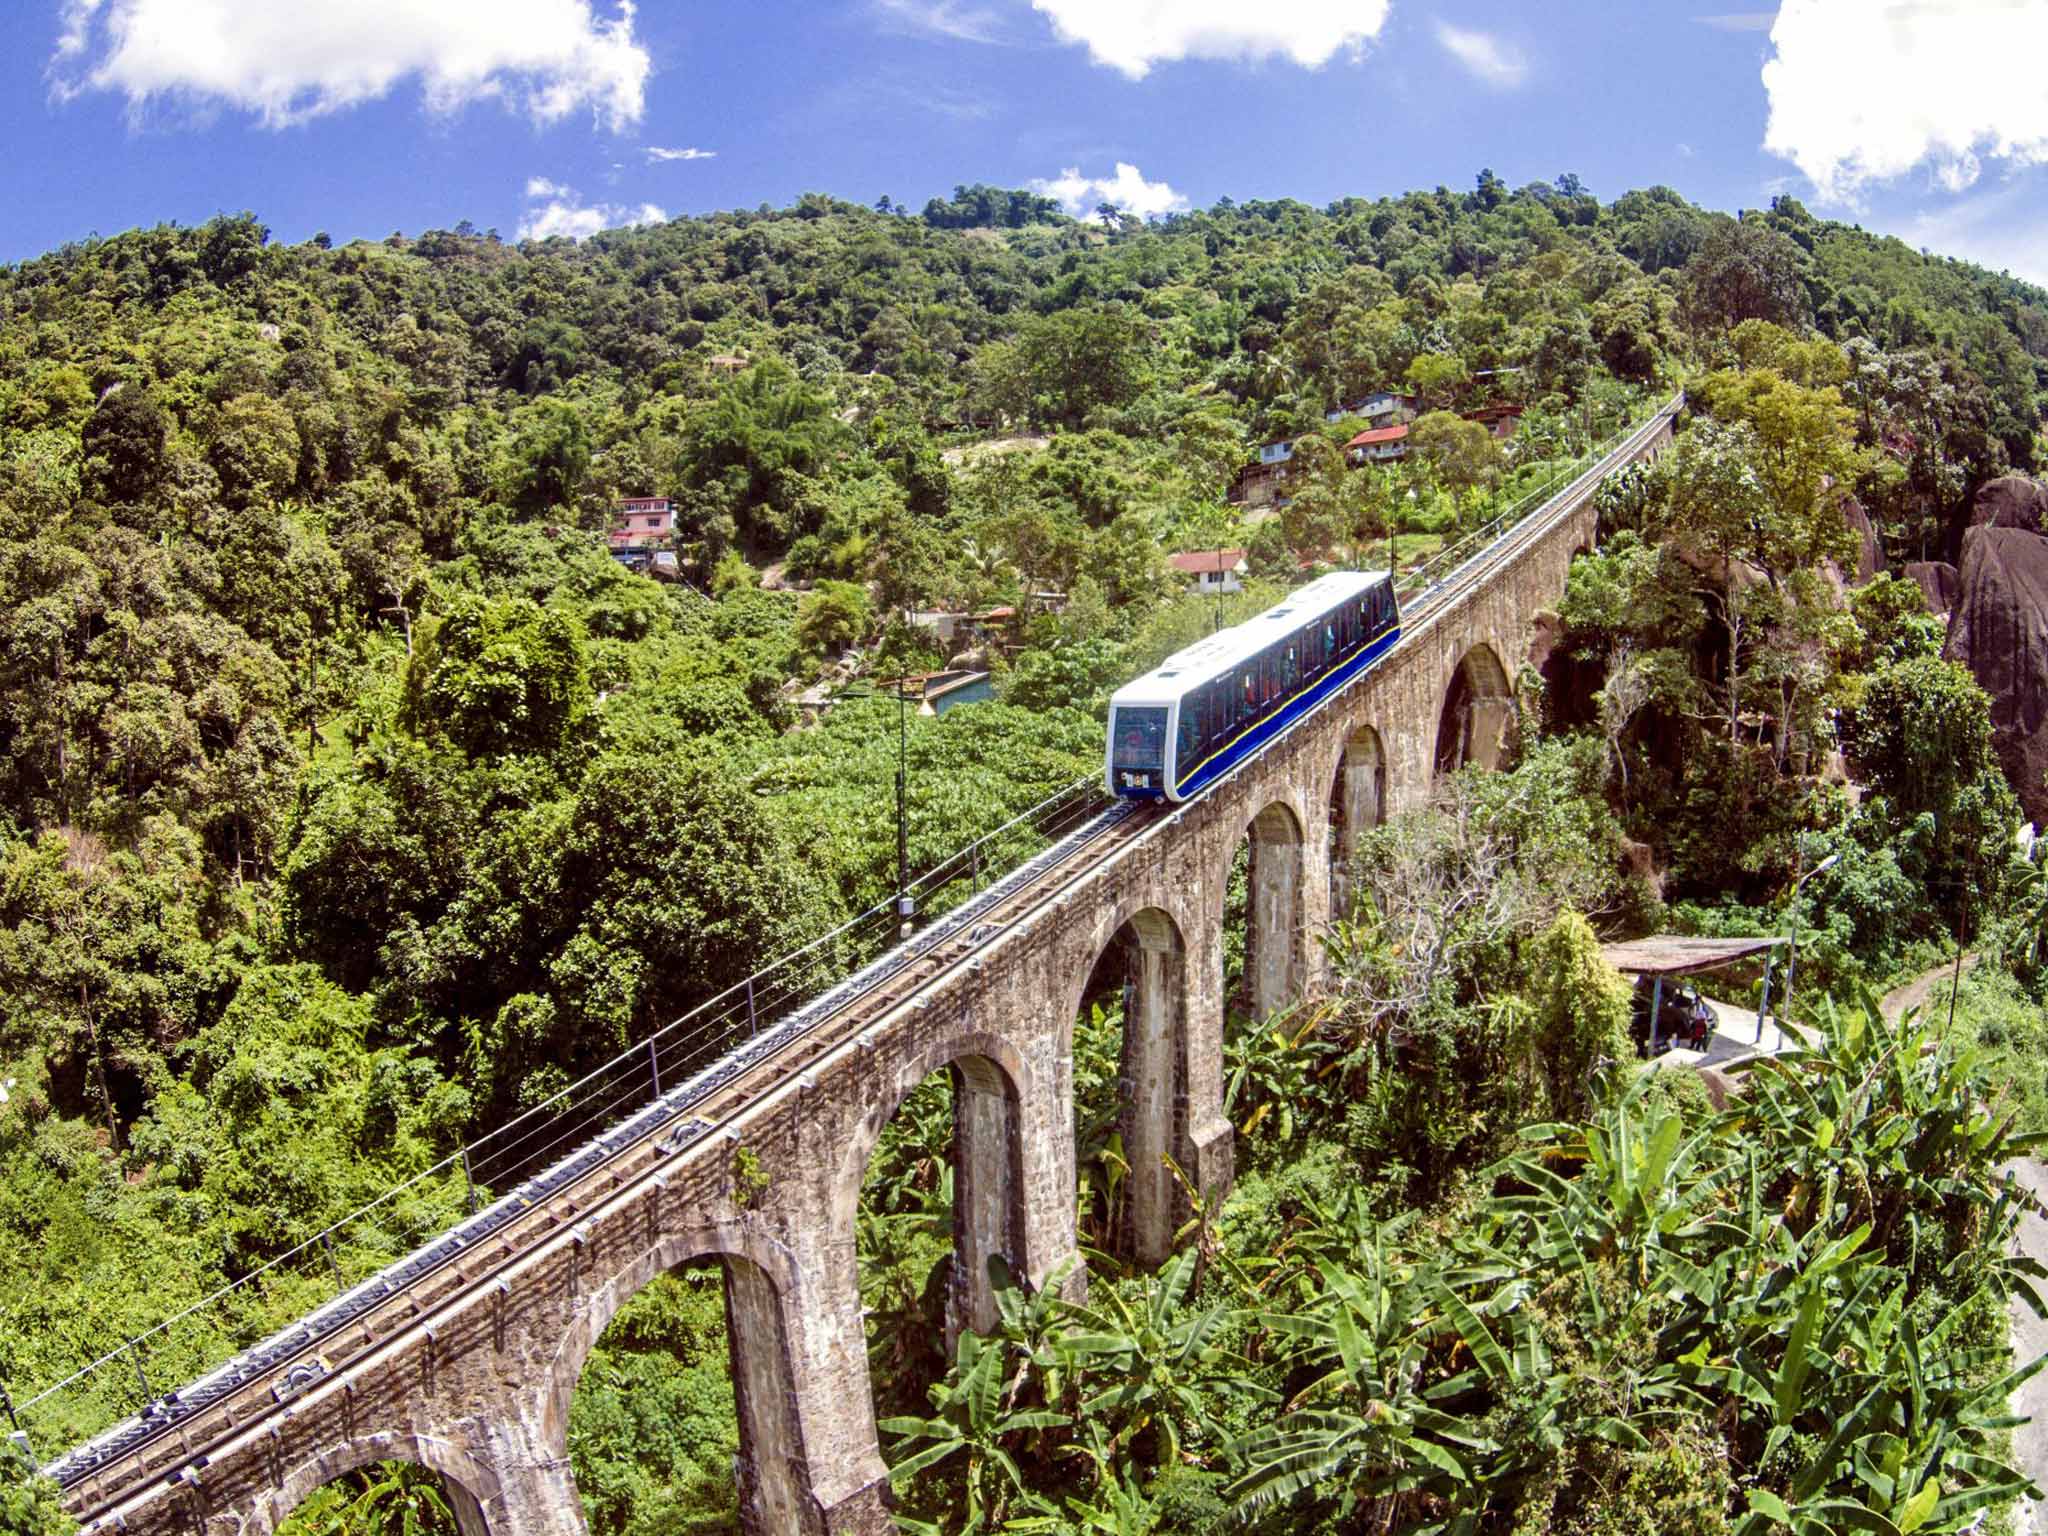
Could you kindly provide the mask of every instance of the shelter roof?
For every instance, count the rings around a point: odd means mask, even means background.
[[[1409,435],[1410,428],[1406,423],[1362,431],[1347,442],[1346,448],[1374,445],[1400,441]]]
[[[1714,969],[1760,954],[1788,941],[1781,936],[1718,938],[1663,934],[1601,946],[1603,957],[1621,973],[1640,975],[1679,975]]]

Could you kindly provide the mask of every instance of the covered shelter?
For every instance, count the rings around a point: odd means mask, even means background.
[[[1662,934],[1602,945],[1602,955],[1618,972],[1638,978],[1648,978],[1652,981],[1647,1054],[1654,1059],[1658,1054],[1658,1028],[1667,980],[1729,967],[1763,957],[1762,993],[1755,1018],[1756,1048],[1763,1048],[1765,1023],[1770,1014],[1772,982],[1778,948],[1791,942],[1787,937],[1766,935],[1723,938]],[[1781,1044],[1786,1030],[1781,1020],[1775,1025]]]

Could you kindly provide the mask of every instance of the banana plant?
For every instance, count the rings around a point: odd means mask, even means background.
[[[1297,1110],[1310,1103],[1319,1066],[1330,1056],[1333,1046],[1316,1038],[1320,1024],[1335,1010],[1326,1006],[1307,1007],[1263,1021],[1246,1022],[1229,1033],[1224,1043],[1225,1114],[1238,1121],[1238,1134],[1249,1139],[1267,1121],[1279,1144],[1291,1143],[1295,1135]]]
[[[1067,1425],[1068,1415],[1041,1408],[1017,1408],[1006,1381],[1003,1346],[968,1331],[960,1335],[953,1369],[929,1390],[934,1412],[929,1416],[903,1416],[881,1420],[880,1430],[897,1438],[891,1482],[904,1483],[920,1472],[957,1458],[963,1462],[966,1532],[998,1530],[1012,1500],[1027,1489],[1026,1479],[1005,1442],[1028,1432]]]
[[[1078,1412],[1085,1421],[1105,1416],[1115,1427],[1107,1443],[1112,1450],[1134,1446],[1150,1429],[1154,1438],[1156,1463],[1169,1464],[1183,1456],[1182,1426],[1203,1424],[1210,1415],[1208,1394],[1219,1375],[1230,1370],[1250,1371],[1252,1363],[1216,1344],[1215,1335],[1232,1311],[1223,1303],[1203,1309],[1188,1305],[1199,1258],[1193,1251],[1182,1250],[1146,1281],[1142,1304],[1134,1308],[1112,1288],[1103,1286],[1099,1303],[1068,1309],[1072,1326],[1060,1343],[1077,1371],[1106,1384],[1080,1401]],[[1244,1382],[1245,1391],[1263,1396],[1266,1389]]]
[[[300,1504],[284,1525],[290,1536],[432,1536],[455,1529],[455,1520],[433,1474],[417,1466],[393,1462],[379,1464],[363,1472],[359,1491],[347,1481],[326,1485]]]
[[[1315,1373],[1273,1424],[1251,1433],[1231,1448],[1245,1469],[1228,1491],[1248,1513],[1313,1491],[1338,1500],[1340,1519],[1348,1518],[1363,1502],[1422,1494],[1451,1498],[1470,1487],[1476,1469],[1501,1447],[1476,1421],[1441,1410],[1426,1392],[1437,1325],[1431,1306],[1443,1293],[1439,1275],[1400,1256],[1380,1234],[1373,1234],[1346,1265],[1324,1258],[1314,1264],[1320,1287],[1301,1311],[1262,1315],[1264,1327],[1291,1342],[1299,1365]],[[1471,1343],[1492,1367],[1500,1353],[1488,1330],[1474,1318]]]

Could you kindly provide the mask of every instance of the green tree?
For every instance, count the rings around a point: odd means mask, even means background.
[[[590,707],[592,693],[582,628],[571,615],[518,598],[493,598],[457,597],[439,619],[423,628],[406,669],[402,722],[418,736],[443,738],[475,757],[508,752],[557,752],[567,745]]]
[[[1991,910],[2021,813],[1993,749],[1990,700],[1963,666],[1925,655],[1887,665],[1871,677],[1849,721],[1845,742],[1860,777],[1887,800],[1893,825],[1908,837],[1923,866],[1923,879],[1943,910],[1956,920],[1974,895],[1979,917]]]
[[[512,447],[508,467],[508,491],[513,504],[531,517],[573,507],[591,463],[590,431],[581,411],[561,400],[544,399],[532,406]]]
[[[1807,312],[1807,296],[1802,281],[1805,260],[1797,244],[1757,219],[1716,220],[1685,268],[1683,287],[1688,315],[1695,328],[1710,333],[1730,331],[1747,320],[1764,320],[1783,326],[1797,325]]]
[[[265,395],[251,393],[236,396],[221,407],[214,421],[208,458],[219,476],[224,497],[234,506],[274,501],[292,485],[301,453],[296,423],[283,405]]]
[[[148,390],[125,382],[104,395],[82,428],[81,441],[87,482],[96,493],[110,502],[141,502],[157,490],[166,464],[168,425],[159,400]]]
[[[1629,987],[1601,954],[1599,941],[1584,917],[1568,909],[1534,942],[1531,959],[1531,987],[1538,1009],[1536,1041],[1538,1060],[1547,1081],[1549,1114],[1574,1120],[1582,1117],[1598,1102],[1594,1087],[1601,1072],[1614,1073],[1633,1056],[1628,1034]]]
[[[796,627],[798,642],[807,653],[820,656],[850,648],[865,639],[871,624],[865,591],[856,584],[842,581],[825,581],[803,597],[798,609]]]
[[[78,1528],[63,1508],[59,1490],[53,1482],[35,1475],[10,1449],[4,1453],[7,1465],[0,1467],[0,1536],[72,1536]]]
[[[1499,444],[1484,424],[1465,420],[1446,410],[1426,413],[1412,425],[1408,439],[1409,452],[1430,468],[1440,484],[1459,493],[1475,490],[1489,491],[1497,486],[1505,467]]]

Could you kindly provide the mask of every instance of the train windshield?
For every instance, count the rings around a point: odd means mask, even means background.
[[[1118,768],[1145,769],[1162,769],[1166,735],[1167,710],[1163,708],[1126,708],[1116,710],[1114,728],[1114,762]]]

